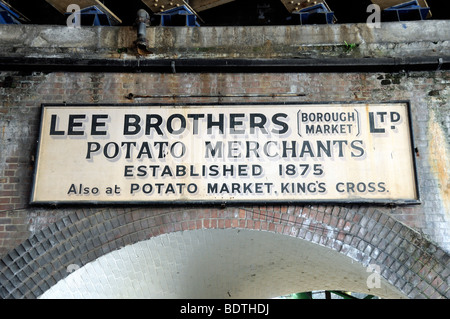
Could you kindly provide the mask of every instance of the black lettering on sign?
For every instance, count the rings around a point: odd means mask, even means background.
[[[80,135],[84,135],[84,131],[75,130],[75,128],[79,128],[83,126],[83,123],[81,122],[77,122],[77,120],[85,119],[86,117],[86,115],[82,114],[71,114],[73,115],[69,115],[68,130],[68,135],[78,136]]]
[[[186,121],[185,117],[180,114],[174,114],[170,116],[167,121],[167,128],[169,133],[172,134],[177,135],[181,134],[185,131],[186,127]],[[173,127],[173,123],[174,119],[178,119],[180,122],[180,128],[177,130],[176,131]]]
[[[272,118],[272,122],[277,125],[281,126],[281,129],[275,130],[277,129],[272,129],[272,133],[279,134],[281,134],[280,135],[285,133],[288,131],[289,127],[287,123],[279,120],[280,116],[282,118],[287,118],[288,116],[287,114],[283,113],[276,113]]]
[[[50,134],[51,135],[56,135],[58,136],[63,135],[66,133],[63,131],[59,131],[55,128],[57,128],[58,118],[58,116],[56,115],[52,115],[51,117]]]
[[[139,133],[141,129],[140,122],[140,118],[138,115],[134,114],[126,114],[124,120],[124,127],[123,134],[126,135],[135,135]]]
[[[95,114],[92,116],[91,135],[95,136],[96,135],[107,135],[107,131],[99,131],[98,128],[101,127],[106,127],[106,123],[104,122],[99,122],[100,119],[108,119],[108,115],[104,114],[99,115]]]

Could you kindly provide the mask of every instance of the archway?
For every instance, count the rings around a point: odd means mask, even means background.
[[[116,275],[140,266],[134,273],[126,274],[122,280],[130,282],[139,278],[148,278],[137,283],[154,283],[152,275],[162,272],[163,283],[137,288],[145,296],[200,298],[210,297],[223,298],[268,298],[283,294],[320,289],[340,289],[369,293],[367,282],[369,265],[378,265],[382,291],[369,291],[372,294],[387,298],[405,296],[409,298],[448,298],[448,254],[413,230],[392,218],[387,208],[370,207],[309,206],[258,206],[235,208],[147,208],[143,207],[125,208],[105,208],[68,210],[66,216],[35,234],[0,260],[0,298],[36,298],[50,294],[79,276],[85,284],[92,283],[94,277],[112,284]],[[124,297],[134,295],[129,291],[121,292],[117,289],[110,289],[110,293],[122,293]],[[110,265],[112,259],[121,265],[115,268]],[[106,298],[109,292],[104,289],[103,293]],[[68,292],[62,289],[61,296]],[[147,264],[150,268],[141,270]]]
[[[377,295],[383,298],[399,298],[406,297],[381,277],[379,286],[369,289],[367,282],[372,272],[350,258],[332,250],[294,237],[262,231],[233,229],[201,229],[160,235],[151,239],[133,244],[103,256],[75,271],[44,293],[42,298],[196,298],[204,299],[211,298],[219,299],[226,298],[271,298],[301,291],[326,290],[338,290],[351,291]],[[77,269],[77,265],[72,265],[73,269]]]

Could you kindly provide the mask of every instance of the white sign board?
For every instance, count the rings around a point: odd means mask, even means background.
[[[282,104],[200,105],[75,105],[67,106],[43,105],[42,119],[33,192],[31,203],[233,203],[306,202],[417,203],[419,199],[417,187],[408,102],[375,104]]]

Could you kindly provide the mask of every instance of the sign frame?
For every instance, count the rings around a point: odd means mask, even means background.
[[[201,103],[99,103],[95,104],[87,103],[45,103],[41,104],[41,109],[39,131],[35,159],[31,193],[29,204],[33,206],[100,206],[118,206],[122,205],[129,206],[137,206],[141,205],[156,206],[220,206],[251,205],[303,205],[307,204],[324,205],[374,205],[387,206],[420,205],[421,201],[415,150],[413,122],[412,119],[411,104],[409,100],[391,100],[389,101],[336,101],[300,102],[296,101],[274,102],[223,102]],[[387,104],[405,104],[408,121],[408,132],[410,141],[411,151],[410,158],[412,167],[415,192],[415,199],[372,199],[368,198],[344,199],[300,199],[296,200],[280,199],[267,199],[241,200],[237,199],[215,200],[179,200],[175,201],[159,200],[151,200],[147,201],[137,200],[109,201],[90,200],[84,201],[69,201],[49,200],[43,201],[33,200],[35,194],[37,182],[37,172],[39,163],[43,137],[44,111],[45,107],[67,107],[71,108],[84,107],[128,107],[133,108],[150,107],[166,107],[170,108],[189,107],[211,107],[244,106],[248,107],[261,106],[286,107],[286,106],[337,105],[374,105]]]

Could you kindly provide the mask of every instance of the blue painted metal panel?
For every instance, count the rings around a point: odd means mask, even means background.
[[[81,25],[88,26],[111,26],[112,24],[110,19],[108,15],[101,10],[96,6],[91,6],[80,10]],[[65,13],[66,17],[68,17],[73,13]]]
[[[0,24],[21,24],[20,20],[20,16],[9,8],[8,6],[2,3],[0,3]]]
[[[200,26],[198,22],[195,14],[185,6],[176,7],[162,12],[157,14],[160,18],[160,26],[187,26],[191,27]]]
[[[383,11],[383,17],[385,21],[400,21],[421,20],[425,20],[430,12],[430,7],[422,7],[419,5],[417,0],[407,2],[388,8]]]
[[[322,3],[316,5],[297,11],[292,13],[295,21],[301,24],[332,24],[334,17],[334,12],[329,11],[327,7]]]

